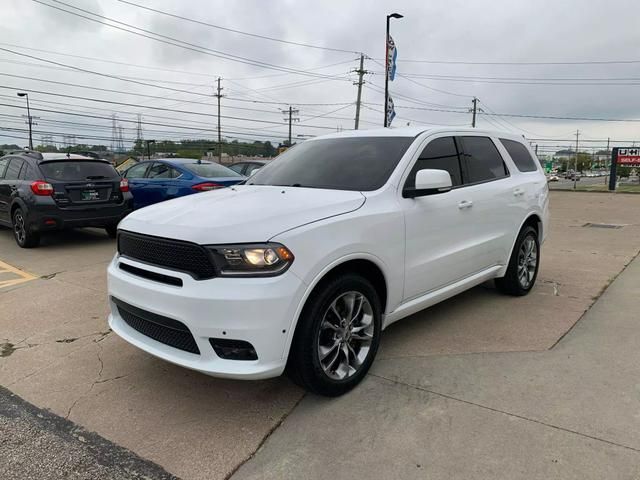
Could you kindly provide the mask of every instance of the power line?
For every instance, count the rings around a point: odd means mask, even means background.
[[[312,73],[307,71],[281,66],[212,49],[154,32],[123,22],[68,4],[59,0],[48,0],[56,3],[120,25],[135,29],[131,30],[70,11],[44,2],[40,0],[31,0],[35,2],[63,12],[136,35],[153,40],[211,56],[218,58],[268,69],[308,76],[320,78],[334,78],[337,80],[344,80],[346,78]]]
[[[409,59],[403,59],[400,61],[407,63],[447,64],[452,65],[536,65],[596,65],[619,64],[631,64],[640,63],[640,60],[622,60],[590,61],[551,61],[529,62],[512,61],[510,62],[505,61],[501,62],[495,61],[471,61],[431,60]],[[385,60],[375,59],[381,61]]]
[[[405,76],[405,75],[398,72],[396,74],[397,76],[417,85],[427,89],[441,93],[459,97],[468,98],[473,98],[473,96],[461,94],[444,90],[439,89],[420,83],[412,79]],[[378,61],[371,59],[380,66],[384,67],[385,66]]]
[[[220,26],[167,12],[141,5],[125,0],[117,0],[123,3],[130,5],[149,11],[174,18],[209,27],[256,38],[292,45],[316,49],[345,53],[359,53],[359,52],[343,49],[322,46],[299,42],[290,41],[243,31]]]
[[[202,76],[216,79],[218,75],[206,73],[189,71],[177,70],[138,64],[122,62],[87,56],[78,55],[49,50],[23,46],[9,43],[4,43],[0,42],[2,46],[56,55],[117,65],[136,68],[175,73],[182,75]],[[231,78],[225,78],[225,80],[248,80],[268,78],[288,75],[291,73],[279,73],[258,76]],[[331,64],[314,67],[306,69],[308,71],[314,71],[321,70],[335,66],[352,63],[352,60],[337,62]]]
[[[186,114],[204,116],[210,117],[215,115],[198,112],[193,112],[182,110],[171,109],[160,107],[154,107],[128,103],[104,100],[72,95],[53,93],[30,89],[21,88],[23,91],[56,96],[85,100],[94,102],[111,104],[134,107],[139,107],[162,111],[167,111]],[[220,116],[223,118],[247,121],[251,122],[273,124],[279,124],[281,122],[228,116]],[[333,130],[333,127],[314,125],[306,125],[307,127]],[[11,86],[4,86],[0,85],[0,88],[12,90],[19,90],[18,88]]]

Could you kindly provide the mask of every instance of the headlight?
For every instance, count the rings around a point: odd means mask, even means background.
[[[228,277],[235,276],[273,276],[281,274],[288,269],[294,259],[293,254],[283,245],[276,243],[266,243],[264,244],[229,245],[214,245],[206,246],[213,258],[220,276]]]

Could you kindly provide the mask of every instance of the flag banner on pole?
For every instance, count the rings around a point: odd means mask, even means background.
[[[391,126],[391,124],[396,115],[395,113],[394,104],[392,98],[389,96],[387,99],[387,126]]]
[[[397,50],[394,42],[390,34],[388,38],[387,51],[387,67],[388,77],[390,81],[394,81],[396,70],[396,66]]]

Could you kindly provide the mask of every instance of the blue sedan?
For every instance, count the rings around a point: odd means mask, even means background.
[[[125,171],[122,176],[128,180],[129,188],[133,196],[134,208],[140,208],[166,200],[191,194],[225,187],[237,184],[245,179],[245,177],[224,166],[215,163],[185,158],[170,158],[139,162]]]

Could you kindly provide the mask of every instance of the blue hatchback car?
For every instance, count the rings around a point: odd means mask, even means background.
[[[133,196],[134,208],[140,208],[170,199],[200,192],[231,186],[243,181],[245,177],[226,167],[216,163],[185,158],[168,158],[140,162],[126,170],[122,176],[128,180],[129,189]]]

